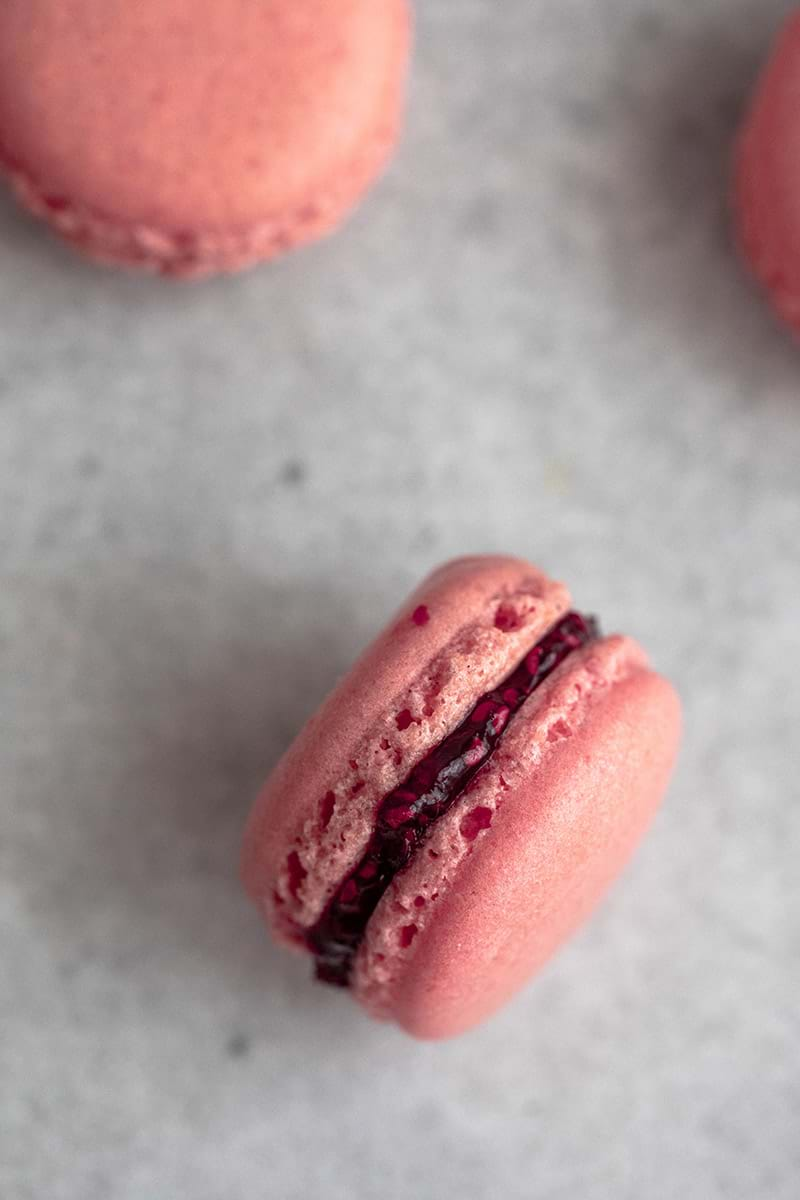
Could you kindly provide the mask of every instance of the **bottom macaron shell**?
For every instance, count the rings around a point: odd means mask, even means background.
[[[589,913],[630,856],[658,806],[672,768],[680,731],[680,705],[671,685],[641,665],[607,690],[570,735],[556,742],[536,769],[507,792],[491,826],[478,834],[454,881],[440,897],[377,1007],[367,977],[355,978],[355,994],[374,1015],[394,1020],[409,1033],[423,1039],[443,1039],[471,1029],[507,1001]]]

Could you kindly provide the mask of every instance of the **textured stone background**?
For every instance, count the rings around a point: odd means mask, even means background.
[[[392,172],[341,236],[262,271],[193,288],[123,277],[82,264],[0,200],[0,1194],[4,1200],[394,1200],[399,1197],[619,1200],[795,1200],[800,1192],[800,789],[797,766],[800,554],[800,352],[775,325],[732,256],[726,211],[727,161],[743,98],[787,4],[768,0],[424,0],[407,133]],[[240,826],[258,784],[303,718],[421,572],[448,554],[498,548],[528,554],[570,581],[580,604],[641,638],[684,695],[688,729],[680,771],[651,838],[598,916],[518,1001],[485,1028],[453,1044],[426,1047],[364,1020],[342,998],[308,986],[306,965],[271,950],[235,879]]]

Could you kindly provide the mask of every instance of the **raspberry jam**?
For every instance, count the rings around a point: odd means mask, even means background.
[[[385,797],[378,808],[374,833],[358,867],[344,879],[320,919],[306,934],[307,946],[315,956],[317,978],[334,986],[348,986],[354,958],[364,935],[368,921],[396,874],[407,865],[436,820],[447,811],[494,752],[509,722],[526,699],[570,653],[600,636],[595,620],[573,612],[562,618],[498,687],[480,698],[463,722],[421,760],[402,784]],[[491,817],[489,810],[479,810],[487,814],[482,827],[488,827]],[[469,831],[471,841],[481,826]]]

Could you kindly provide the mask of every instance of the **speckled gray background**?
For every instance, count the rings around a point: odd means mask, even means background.
[[[800,1193],[800,804],[797,691],[800,497],[800,353],[775,325],[731,255],[726,216],[727,159],[740,105],[787,3],[762,0],[427,0],[419,9],[416,65],[406,139],[390,174],[342,236],[248,276],[191,287],[128,278],[80,264],[4,200],[0,204],[0,556],[0,1196],[5,1200],[397,1200],[401,1197],[490,1200],[795,1200]],[[427,1047],[365,1020],[340,997],[308,985],[306,964],[271,950],[235,879],[240,826],[259,782],[304,717],[421,572],[452,553],[498,548],[528,554],[571,583],[580,604],[641,638],[684,695],[688,728],[680,770],[650,840],[598,916],[515,1003],[485,1028],[455,1043]]]

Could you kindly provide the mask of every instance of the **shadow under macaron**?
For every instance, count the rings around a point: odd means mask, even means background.
[[[252,1044],[293,1038],[311,1014],[328,1013],[342,1035],[360,1037],[357,1010],[342,998],[331,1010],[331,991],[312,986],[309,960],[272,946],[258,914],[245,895],[238,877],[240,843],[248,809],[277,758],[346,666],[351,651],[341,645],[366,638],[351,596],[328,585],[275,585],[231,570],[212,575],[188,566],[139,562],[102,567],[89,578],[43,576],[40,586],[28,588],[30,610],[43,642],[71,659],[53,682],[53,700],[34,705],[42,714],[41,750],[24,786],[34,828],[40,829],[30,848],[23,898],[38,943],[46,946],[67,1007],[90,1014],[98,988],[135,1011],[148,1027],[185,1009],[190,1023],[192,1003],[231,1012],[229,1028],[220,1028],[220,1040],[232,1058],[246,1057]],[[48,669],[45,662],[35,667],[35,689],[46,689]]]

